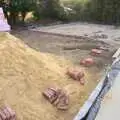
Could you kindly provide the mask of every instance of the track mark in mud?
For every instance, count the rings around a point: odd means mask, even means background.
[[[89,50],[96,47],[96,45],[92,45],[82,44],[81,45],[77,45],[69,46],[65,46],[64,45],[63,50],[74,50],[78,49],[85,50]]]

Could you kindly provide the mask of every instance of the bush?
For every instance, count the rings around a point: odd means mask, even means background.
[[[77,1],[73,0],[69,0],[71,1],[64,2],[64,6],[65,5],[73,9],[76,13],[76,15],[74,15],[74,20],[78,20],[89,21],[102,23],[107,24],[119,24],[120,22],[120,0],[75,0]]]
[[[63,4],[66,6],[70,8],[74,11],[74,14],[72,14],[72,21],[75,20],[86,20],[87,21],[89,17],[88,18],[89,14],[89,10],[88,9],[89,5],[88,7],[89,3],[88,5],[89,2],[86,0],[79,0],[73,1],[75,0],[69,0],[71,1],[67,1]]]
[[[40,20],[38,19],[42,19],[45,18],[43,19],[47,18],[59,20],[66,21],[71,20],[74,13],[73,12],[73,11],[66,7],[62,6],[59,0],[50,0],[46,2],[43,0],[41,2],[40,1],[38,5],[37,3],[36,9],[34,13],[34,15],[35,19]]]
[[[34,13],[34,14],[37,19],[42,18],[50,18],[54,19],[59,18],[59,15],[61,8],[59,0],[42,0],[39,2],[40,3],[36,5],[36,9]]]

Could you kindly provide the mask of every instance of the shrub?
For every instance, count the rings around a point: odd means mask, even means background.
[[[71,0],[66,2],[63,4],[71,8],[75,11],[76,11],[76,15],[74,15],[74,19],[76,20],[80,20],[89,21],[98,22],[108,24],[119,24],[120,22],[120,0],[75,0],[77,1],[73,0]]]
[[[37,6],[36,13],[34,14],[38,14],[37,15],[42,17],[45,18],[54,18],[52,19],[56,18],[55,19],[59,17],[59,12],[61,8],[59,0],[42,0]]]

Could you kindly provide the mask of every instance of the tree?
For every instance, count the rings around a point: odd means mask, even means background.
[[[19,0],[20,4],[19,2],[19,12],[21,13],[22,17],[22,21],[24,22],[25,17],[27,13],[27,12],[32,11],[35,4],[35,1],[31,0]]]
[[[24,23],[24,19],[25,17],[27,12],[31,11],[35,3],[35,0],[0,0],[0,3],[3,8],[5,15],[7,18],[10,24],[12,25],[16,24],[19,19],[19,15],[21,14],[22,16],[22,20]]]
[[[41,10],[42,16],[50,18],[57,18],[59,15],[59,11],[61,7],[60,5],[60,1],[58,0],[43,0],[41,1],[42,7],[42,12]]]
[[[93,15],[92,15],[94,20],[102,22],[109,24],[116,23],[114,24],[119,23],[120,23],[120,6],[119,8],[120,4],[120,0],[91,0],[91,5],[92,5],[91,9],[93,9]]]

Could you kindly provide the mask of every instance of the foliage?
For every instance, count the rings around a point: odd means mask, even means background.
[[[31,11],[34,5],[35,1],[33,0],[0,0],[0,3],[3,8],[5,15],[6,16],[8,20],[11,25],[16,24],[17,20],[18,22],[21,14],[22,20],[23,22],[25,17],[27,13],[27,12]]]
[[[106,24],[119,24],[120,22],[120,0],[75,0],[77,1],[73,0],[62,0],[64,4],[65,5],[66,5],[76,11],[76,15],[74,17],[75,21],[76,19],[78,20],[82,20],[89,21],[98,22]]]
[[[62,12],[62,8],[60,4],[59,0],[40,0],[38,4],[36,5],[36,9],[34,13],[36,19],[43,18],[47,18],[58,19],[61,12]]]
[[[89,1],[87,0],[75,0],[77,1],[71,0],[66,0],[64,1],[63,2],[64,6],[66,6],[70,8],[74,11],[74,14],[72,14],[72,20],[88,20],[89,18],[89,13],[90,13],[89,9],[90,5],[89,7]]]
[[[4,10],[5,15],[7,18],[10,24],[13,25],[17,23],[18,21],[22,21],[24,22],[25,17],[27,13],[33,11],[35,20],[37,19],[46,18],[58,19],[64,21],[64,20],[69,21],[77,20],[88,21],[104,23],[111,24],[116,23],[114,24],[119,24],[120,22],[120,0],[60,0],[62,1],[58,0],[0,0],[0,6],[2,6]]]

